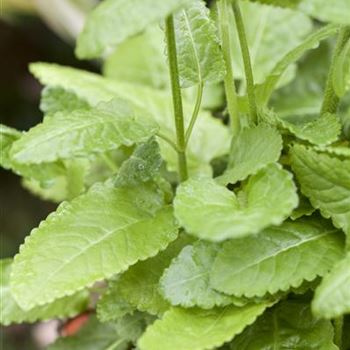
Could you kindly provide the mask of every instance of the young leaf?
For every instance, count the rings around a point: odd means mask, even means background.
[[[318,316],[326,318],[334,318],[350,312],[350,253],[348,253],[345,259],[341,260],[323,280],[316,290],[314,299],[312,303],[312,311]]]
[[[170,244],[166,250],[154,257],[138,263],[131,267],[123,274],[121,276],[117,287],[121,296],[140,311],[145,311],[154,315],[160,315],[166,311],[170,305],[162,296],[159,292],[159,281],[165,268],[167,268],[173,258],[177,256],[181,249],[187,244],[191,242],[191,239],[186,235],[182,235],[177,240]]]
[[[298,301],[287,301],[279,304],[270,310],[268,310],[251,326],[246,329],[242,334],[237,336],[231,344],[231,350],[259,350],[263,349],[270,350],[274,349],[303,350],[338,350],[338,348],[333,342],[333,327],[330,321],[314,319],[308,305]]]
[[[338,159],[325,154],[318,153],[313,150],[300,145],[295,145],[291,151],[291,156],[292,168],[301,186],[302,193],[309,198],[311,203],[315,208],[320,209],[321,214],[327,218],[331,218],[335,226],[343,229],[345,233],[350,234],[350,161]]]
[[[175,24],[179,72],[183,87],[187,87],[206,82],[216,82],[222,80],[225,74],[225,66],[223,58],[216,33],[216,29],[214,24],[209,17],[209,11],[206,7],[205,3],[201,0],[196,0],[189,6],[179,12],[175,17]]]
[[[17,141],[13,145],[11,149],[10,156],[18,163],[32,163],[36,164],[44,162],[51,162],[61,159],[88,156],[95,153],[99,153],[115,149],[122,145],[130,146],[136,143],[145,141],[157,131],[157,126],[152,120],[135,115],[134,111],[123,100],[114,100],[107,103],[101,103],[94,109],[84,110],[77,110],[70,113],[60,113],[51,118],[45,118],[42,124],[36,126],[26,133]]]
[[[174,220],[171,206],[163,206],[162,194],[157,192],[153,187],[140,185],[136,188],[114,188],[108,185],[96,184],[88,193],[81,196],[68,203],[64,203],[34,230],[26,240],[15,259],[12,271],[12,279],[11,286],[13,295],[22,308],[28,309],[36,305],[41,305],[63,296],[71,294],[99,280],[110,277],[125,270],[139,260],[143,260],[155,255],[177,237],[177,226]]]
[[[174,203],[176,217],[187,232],[200,238],[212,241],[220,241],[231,238],[236,238],[257,233],[267,226],[281,224],[285,218],[289,216],[298,203],[298,198],[291,174],[276,164],[271,164],[262,169],[255,175],[251,176],[240,192],[236,194],[217,184],[210,178],[190,179],[179,186]]]
[[[336,93],[339,97],[343,97],[347,91],[350,87],[350,39],[344,47],[340,54],[336,57],[334,69],[333,74],[333,86]]]
[[[0,315],[1,313],[0,322],[2,326],[7,326],[13,323],[23,323],[21,322],[32,323],[41,320],[41,321],[56,318],[61,318],[72,317],[86,309],[88,305],[88,293],[84,291],[71,296],[60,299],[50,304],[45,305],[33,308],[28,311],[22,310],[18,305],[12,296],[10,290],[10,275],[12,263],[12,259],[0,260],[0,273],[1,277],[0,282]]]
[[[208,310],[204,310],[196,308],[189,309],[173,308],[166,312],[161,320],[156,321],[153,325],[149,326],[144,334],[140,339],[138,343],[140,350],[177,350],[181,349],[186,350],[207,350],[217,347],[230,340],[236,335],[243,331],[245,327],[253,323],[259,315],[263,313],[268,304],[252,304],[242,307],[228,306],[224,308],[215,308]]]
[[[8,127],[4,125],[0,124],[0,150],[1,148],[0,157],[0,166],[6,169],[10,169],[11,167],[11,160],[9,154],[12,144],[21,137],[22,133],[17,130],[13,128]]]
[[[265,229],[256,236],[250,236],[230,241],[224,243],[215,260],[210,276],[210,283],[212,287],[221,292],[239,297],[244,296],[249,298],[255,296],[261,297],[268,293],[273,294],[279,291],[286,291],[291,287],[296,288],[300,286],[303,281],[312,281],[318,276],[322,276],[330,270],[335,263],[343,257],[344,241],[342,234],[325,220],[307,219],[302,219],[294,222],[288,221],[279,226],[273,226]]]
[[[110,50],[122,43],[125,39],[141,32],[149,25],[163,19],[171,13],[190,3],[192,0],[127,0],[106,0],[100,4],[91,12],[79,37],[77,43],[76,53],[79,58],[95,58],[103,56]]]
[[[223,175],[216,179],[220,184],[227,185],[229,182],[233,184],[239,181],[245,180],[248,176],[254,174],[268,164],[277,162],[280,156],[282,149],[282,138],[276,130],[262,124],[255,127],[243,129],[232,141],[229,159],[228,168]]]
[[[225,295],[216,291],[209,286],[209,273],[215,258],[219,250],[219,246],[206,242],[200,241],[185,247],[178,256],[172,261],[170,266],[164,272],[160,282],[161,291],[164,296],[173,306],[192,307],[197,306],[204,309],[210,309],[216,306],[223,306],[233,304],[240,306],[247,304],[247,301]]]

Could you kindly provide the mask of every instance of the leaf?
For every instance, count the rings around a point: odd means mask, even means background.
[[[336,264],[329,274],[325,276],[321,283],[316,290],[314,299],[312,303],[312,310],[317,316],[327,318],[334,318],[350,312],[350,254],[349,252],[345,258]]]
[[[300,145],[295,145],[291,151],[291,162],[292,168],[300,184],[302,193],[309,198],[311,203],[315,208],[319,209],[322,215],[327,218],[332,218],[333,223],[336,227],[341,228],[348,234],[350,234],[350,161],[338,159],[325,154],[318,153],[313,150]]]
[[[187,87],[205,82],[217,82],[223,79],[225,73],[225,65],[216,33],[216,29],[214,24],[209,17],[209,11],[206,7],[205,3],[201,0],[195,0],[191,5],[180,11],[175,17],[175,30],[177,49],[179,73],[183,87]]]
[[[276,164],[271,164],[262,169],[255,175],[251,176],[240,192],[236,195],[224,187],[216,184],[214,180],[208,178],[196,179],[191,179],[181,184],[178,188],[174,203],[176,218],[188,233],[203,239],[213,241],[220,241],[231,238],[236,238],[257,233],[267,226],[281,224],[285,218],[289,216],[298,203],[298,198],[291,174]]]
[[[264,4],[276,6],[281,7],[294,8],[294,7],[303,0],[249,0],[252,2],[256,2]]]
[[[236,335],[243,331],[245,327],[253,323],[258,316],[264,312],[268,304],[252,304],[240,308],[233,306],[228,306],[224,308],[214,308],[210,310],[204,310],[196,308],[189,309],[173,308],[166,312],[161,320],[156,321],[153,325],[149,326],[144,334],[140,339],[138,343],[140,350],[176,350],[180,349],[185,350],[202,350],[211,349],[217,347],[230,340]]]
[[[115,184],[117,186],[123,187],[124,186],[136,186],[141,183],[144,183],[153,179],[159,172],[162,163],[162,159],[160,155],[160,151],[158,143],[153,139],[151,139],[146,142],[137,146],[131,157],[124,162],[118,172]]]
[[[341,233],[326,221],[317,219],[301,219],[293,222],[287,221],[279,226],[269,227],[262,231],[256,236],[249,236],[225,242],[218,254],[213,265],[210,276],[210,286],[223,293],[239,297],[244,296],[248,298],[256,296],[261,297],[268,293],[273,294],[279,291],[286,291],[291,287],[296,288],[300,286],[303,281],[312,281],[318,276],[323,276],[330,270],[335,263],[343,257],[344,241]]]
[[[271,95],[280,79],[283,74],[291,64],[295,63],[306,51],[317,48],[320,42],[334,35],[339,31],[340,27],[337,25],[327,25],[309,35],[302,43],[292,50],[287,53],[274,67],[263,83],[257,86],[256,95],[258,101],[260,106],[265,106],[268,102],[271,96]]]
[[[9,154],[12,144],[21,137],[21,132],[20,132],[13,128],[8,127],[2,124],[0,124],[0,150],[1,148],[0,157],[0,166],[6,169],[10,169],[11,167],[11,160]]]
[[[333,344],[333,328],[331,322],[324,320],[320,320],[313,318],[308,305],[298,301],[286,301],[279,304],[270,310],[267,310],[253,325],[249,327],[241,334],[236,337],[231,344],[231,350],[271,350],[275,349],[302,350],[336,350],[339,348]]]
[[[171,206],[164,206],[162,195],[150,186],[141,186],[126,189],[114,188],[108,185],[96,184],[88,193],[78,197],[69,203],[63,202],[57,210],[53,213],[35,229],[31,233],[15,258],[12,273],[11,287],[13,295],[22,308],[28,309],[36,305],[42,305],[91,285],[96,281],[110,277],[125,270],[139,260],[143,260],[153,256],[166,247],[177,235],[177,226],[174,220]]]
[[[32,163],[36,164],[44,162],[51,162],[62,159],[87,156],[94,153],[99,153],[115,149],[122,145],[130,146],[135,143],[145,141],[157,131],[157,125],[152,121],[135,115],[132,109],[124,101],[118,100],[114,100],[110,102],[99,104],[95,109],[85,110],[77,110],[70,113],[57,114],[52,118],[48,118],[44,119],[43,123],[36,126],[26,133],[17,141],[13,145],[11,149],[11,156],[17,163]]]
[[[191,239],[186,235],[182,235],[175,241],[168,246],[168,248],[154,257],[138,263],[131,267],[123,274],[121,276],[117,287],[121,296],[140,311],[145,311],[153,315],[161,315],[169,308],[169,304],[162,296],[159,292],[159,281],[165,268],[169,266],[172,259],[177,256],[181,249],[187,244],[191,242]]]
[[[114,48],[128,38],[143,31],[149,25],[163,19],[171,13],[190,3],[190,0],[146,0],[142,1],[136,0],[106,0],[100,4],[89,14],[83,30],[78,38],[76,50],[76,54],[80,59],[85,58],[95,58],[103,56],[110,50]]]
[[[30,65],[31,72],[44,84],[51,86],[58,86],[74,92],[80,97],[88,101],[90,105],[95,106],[102,101],[109,101],[115,97],[127,100],[133,107],[136,113],[142,115],[149,114],[159,126],[161,133],[174,140],[174,129],[172,100],[167,92],[159,91],[137,85],[118,82],[104,78],[95,74],[61,66],[42,63]],[[208,113],[200,112],[199,116],[190,141],[187,148],[188,164],[191,174],[203,172],[210,173],[209,163],[213,158],[226,154],[229,147],[230,137],[229,130],[218,120],[211,117]],[[166,160],[168,169],[175,171],[177,168],[177,154],[169,145],[161,140],[159,140],[162,157]],[[193,106],[184,101],[185,126],[187,125],[191,117]]]
[[[280,156],[282,149],[282,138],[276,130],[262,124],[255,127],[243,129],[232,141],[229,157],[229,161],[228,168],[223,175],[216,179],[220,184],[227,185],[229,182],[233,184],[244,179],[260,170],[268,164],[277,162]]]
[[[0,306],[1,315],[0,320],[1,325],[7,326],[13,323],[23,323],[21,322],[32,323],[41,320],[48,320],[54,318],[60,318],[73,317],[86,309],[88,305],[88,293],[85,291],[80,292],[70,297],[66,297],[58,300],[51,304],[36,307],[28,311],[22,310],[15,301],[10,291],[10,275],[12,263],[12,259],[4,259],[0,261],[0,273],[1,277],[0,282],[0,297],[1,301]]]
[[[316,210],[317,209],[313,208],[310,202],[306,197],[301,194],[299,194],[299,204],[297,208],[295,209],[294,210],[290,216],[291,219],[294,220],[304,216],[309,216],[313,214]]]
[[[350,39],[336,58],[334,63],[333,80],[333,86],[336,93],[339,97],[343,97],[350,87]]]
[[[247,300],[231,297],[218,292],[211,288],[209,284],[209,273],[215,258],[219,250],[219,246],[207,242],[199,241],[191,245],[189,245],[183,248],[178,257],[174,258],[169,267],[164,272],[161,279],[160,284],[161,291],[164,296],[173,306],[192,307],[197,306],[204,309],[210,309],[216,306],[225,306],[233,303],[238,306],[242,306],[247,304]]]

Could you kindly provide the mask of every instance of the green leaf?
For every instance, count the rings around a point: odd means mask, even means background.
[[[13,128],[8,127],[2,124],[0,124],[0,150],[1,148],[0,157],[0,166],[6,169],[10,169],[11,167],[11,160],[9,155],[12,144],[21,137],[22,133]]]
[[[44,162],[51,162],[61,159],[65,159],[75,157],[83,157],[95,153],[99,153],[115,149],[122,145],[130,146],[135,143],[145,141],[157,131],[157,126],[153,121],[135,114],[128,104],[121,100],[114,100],[107,103],[101,103],[94,109],[84,110],[77,110],[70,113],[60,113],[51,118],[45,118],[42,124],[36,126],[26,133],[17,141],[13,145],[11,149],[11,156],[17,163],[32,163],[36,164]]]
[[[191,242],[191,239],[186,235],[182,235],[175,241],[169,245],[167,249],[154,257],[138,263],[131,267],[123,274],[121,276],[117,287],[121,296],[140,311],[146,311],[151,314],[156,315],[160,315],[166,311],[170,305],[162,296],[159,292],[159,281],[165,268],[169,266],[172,259],[177,256],[181,249],[187,244]]]
[[[197,306],[204,309],[210,309],[216,306],[225,306],[233,303],[239,306],[247,305],[247,301],[225,295],[214,290],[209,284],[209,273],[215,258],[219,250],[219,246],[207,242],[199,241],[192,245],[186,246],[176,258],[172,261],[170,266],[164,272],[160,282],[160,286],[162,293],[167,300],[174,306],[191,307]]]
[[[294,220],[304,216],[309,216],[313,214],[316,210],[311,204],[309,200],[304,196],[301,194],[299,194],[299,204],[297,208],[293,210],[292,214],[290,216],[291,219]]]
[[[300,145],[295,145],[291,151],[291,156],[292,168],[296,175],[297,179],[300,184],[302,193],[309,198],[312,205],[319,210],[324,217],[331,218],[335,226],[343,229],[345,233],[350,234],[350,160],[343,160],[324,154],[318,153],[313,150]]]
[[[271,96],[271,95],[283,74],[291,64],[294,64],[306,51],[317,48],[320,42],[336,34],[339,30],[341,26],[335,25],[327,25],[309,35],[302,43],[292,50],[287,53],[274,67],[264,82],[264,83],[257,86],[256,96],[258,101],[259,101],[259,105],[263,106],[267,104]]]
[[[187,232],[200,238],[212,241],[220,241],[230,238],[236,238],[257,233],[267,226],[281,224],[285,218],[289,216],[298,203],[298,198],[291,174],[276,164],[271,164],[262,169],[255,175],[251,176],[237,195],[224,187],[216,184],[214,180],[207,178],[191,179],[181,184],[178,188],[174,203],[176,217]]]
[[[282,150],[282,138],[276,130],[262,124],[255,127],[243,129],[243,131],[233,139],[229,156],[228,168],[223,175],[216,179],[220,184],[227,185],[229,182],[233,184],[237,182],[245,179],[250,175],[254,174],[268,164],[276,162],[279,158]]]
[[[205,3],[201,0],[196,0],[189,6],[179,12],[175,17],[175,32],[177,44],[177,48],[179,72],[183,88],[206,82],[216,82],[222,80],[225,74],[225,66],[218,39],[216,33],[216,29],[214,24],[209,17],[209,11],[206,7]]]
[[[324,279],[316,290],[314,299],[312,303],[312,311],[318,316],[328,318],[334,318],[350,312],[350,253],[348,253],[346,257],[338,263]]]
[[[159,146],[156,140],[152,138],[146,142],[137,146],[131,157],[124,162],[118,172],[117,179],[116,177],[115,185],[120,187],[127,186],[137,186],[138,184],[147,182],[153,179],[159,172],[162,163],[162,159],[160,155],[160,151]]]
[[[264,4],[276,6],[281,7],[294,8],[294,7],[303,0],[249,0],[252,2],[256,2]]]
[[[138,343],[140,350],[202,350],[211,349],[217,347],[230,340],[236,335],[243,331],[245,327],[253,323],[259,315],[263,313],[268,304],[252,304],[240,308],[233,306],[228,306],[224,308],[214,308],[210,310],[204,310],[196,308],[189,309],[173,308],[166,312],[161,320],[156,321],[153,325],[149,326],[144,334],[140,339]]]
[[[335,263],[343,257],[344,241],[342,234],[325,220],[313,219],[303,219],[293,222],[288,221],[279,226],[270,227],[262,231],[256,236],[250,236],[230,241],[224,243],[215,260],[210,276],[210,283],[212,287],[221,292],[239,297],[244,296],[249,298],[255,296],[261,297],[268,293],[273,294],[279,291],[287,291],[290,287],[297,288],[305,281],[312,281],[318,276],[323,276],[330,270]]]
[[[350,39],[341,52],[336,58],[334,63],[333,80],[333,86],[336,93],[339,97],[343,97],[350,87]]]
[[[11,287],[13,295],[21,307],[28,309],[36,305],[42,305],[65,295],[69,295],[87,286],[91,285],[96,281],[110,277],[125,270],[139,260],[143,260],[155,255],[177,237],[177,226],[174,220],[171,206],[164,206],[162,193],[157,193],[153,187],[140,185],[136,188],[114,188],[108,185],[97,184],[86,194],[78,197],[69,203],[65,202],[53,213],[35,229],[31,233],[15,258],[12,273]]]
[[[272,309],[266,312],[251,326],[246,329],[242,334],[237,336],[231,344],[231,350],[272,350],[276,349],[301,350],[336,350],[339,348],[333,344],[333,328],[331,322],[324,320],[320,320],[313,318],[308,305],[298,301],[287,301],[279,304]]]
[[[27,311],[21,309],[14,299],[10,291],[10,275],[12,263],[12,259],[0,260],[0,273],[1,277],[0,282],[0,312],[1,310],[0,322],[2,325],[7,326],[13,323],[23,323],[21,322],[32,323],[41,320],[48,320],[54,318],[61,318],[72,317],[86,309],[88,305],[88,293],[84,291],[71,296],[60,299],[52,303],[38,307],[32,308],[31,310]]]
[[[141,32],[149,25],[163,19],[171,13],[190,3],[190,0],[145,0],[141,1],[137,0],[105,0],[94,9],[88,17],[83,30],[78,38],[77,44],[76,53],[79,58],[95,58],[103,56],[110,50],[122,43],[125,39]]]

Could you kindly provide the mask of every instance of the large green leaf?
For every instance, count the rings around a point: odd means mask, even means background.
[[[302,193],[310,199],[310,201],[315,208],[320,209],[322,215],[327,218],[331,218],[335,226],[341,228],[348,234],[350,234],[350,160],[341,160],[335,157],[320,153],[301,145],[295,145],[291,151],[291,156],[292,168],[301,186]]]
[[[122,42],[126,39],[144,30],[147,26],[164,18],[169,14],[179,9],[183,6],[190,3],[191,0],[117,0],[105,0],[94,9],[88,17],[83,30],[78,39],[77,44],[76,53],[79,58],[94,58],[102,56]]]
[[[331,322],[324,320],[320,320],[313,318],[308,305],[298,301],[287,301],[279,304],[259,317],[257,321],[234,339],[231,345],[231,350],[274,350],[278,349],[293,350],[338,350],[338,347],[333,344],[333,328]]]
[[[348,253],[345,259],[341,260],[323,280],[316,290],[315,295],[312,305],[313,312],[318,316],[329,318],[334,318],[346,313],[350,313],[350,253]]]
[[[266,304],[252,304],[240,308],[233,306],[228,306],[224,308],[214,308],[210,310],[204,310],[196,308],[189,309],[173,308],[166,312],[161,320],[156,321],[153,325],[149,326],[144,334],[140,339],[138,343],[140,350],[202,350],[211,349],[221,345],[230,340],[236,335],[243,331],[245,327],[253,323],[260,314],[262,314],[268,305]]]
[[[145,141],[157,132],[157,125],[150,119],[135,115],[135,114],[128,104],[121,100],[113,100],[109,102],[102,102],[94,109],[87,109],[77,110],[70,113],[60,113],[51,118],[45,118],[42,124],[37,125],[26,133],[17,141],[12,146],[10,155],[17,163],[34,163],[51,162],[61,159],[87,156],[91,154],[104,152],[115,149],[122,145],[130,146],[136,143]]]
[[[303,219],[293,222],[288,221],[279,226],[268,227],[256,236],[250,236],[230,241],[224,243],[214,262],[211,273],[210,283],[213,288],[224,293],[247,297],[262,296],[268,293],[273,294],[279,291],[286,291],[291,287],[296,288],[300,286],[303,281],[312,281],[318,276],[322,276],[330,270],[335,263],[343,257],[344,243],[343,235],[325,220],[309,219]]]
[[[250,175],[254,174],[268,164],[276,162],[279,158],[282,150],[282,138],[276,130],[262,124],[252,128],[247,128],[242,131],[233,139],[229,156],[228,168],[222,176],[216,180],[221,184],[235,183],[244,180]]]
[[[163,205],[163,194],[156,191],[153,187],[140,185],[136,188],[114,188],[108,185],[97,184],[88,193],[77,198],[69,203],[64,203],[34,230],[21,248],[14,261],[11,286],[13,295],[21,307],[28,309],[36,305],[42,305],[65,295],[69,295],[99,280],[110,277],[125,270],[139,260],[143,260],[155,255],[177,237],[177,226],[173,219],[172,207]]]
[[[207,178],[195,178],[182,183],[178,188],[174,203],[176,217],[187,232],[200,238],[212,241],[220,241],[230,238],[236,238],[257,233],[267,226],[280,224],[287,217],[298,204],[298,198],[291,174],[275,163],[267,166],[254,175],[250,177],[248,181],[237,195],[226,188],[217,184],[214,180]]]
[[[175,17],[175,32],[177,44],[177,48],[179,72],[183,88],[205,82],[214,82],[222,80],[225,74],[225,66],[216,33],[216,29],[214,24],[209,17],[209,11],[206,7],[205,3],[201,0],[196,0],[188,7],[180,11]]]
[[[28,311],[22,310],[15,301],[10,291],[10,275],[12,263],[12,259],[5,259],[0,261],[0,273],[1,277],[0,282],[0,301],[1,299],[0,308],[0,323],[5,326],[14,323],[20,323],[24,322],[31,323],[41,320],[46,320],[54,318],[63,318],[75,316],[86,309],[88,305],[88,293],[84,291],[71,296],[60,299],[50,304],[45,305],[33,308]]]
[[[175,139],[173,112],[172,101],[168,93],[151,89],[143,86],[126,83],[117,82],[92,73],[82,71],[71,68],[48,64],[41,63],[30,66],[32,72],[42,83],[51,86],[58,86],[73,92],[78,96],[88,101],[90,105],[95,106],[102,101],[108,101],[114,98],[118,97],[126,100],[133,105],[136,113],[140,115],[150,115],[158,124],[162,133],[171,139]],[[211,117],[208,113],[200,112],[196,125],[193,131],[192,136],[187,148],[188,161],[191,173],[206,171],[210,171],[209,163],[213,158],[226,154],[229,147],[230,137],[228,129],[218,120]],[[169,170],[177,170],[177,154],[168,144],[160,140],[161,151],[163,158],[167,161]],[[188,124],[192,114],[193,104],[184,103],[185,123]]]

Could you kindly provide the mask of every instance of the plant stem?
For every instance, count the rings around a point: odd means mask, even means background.
[[[179,78],[175,34],[173,16],[171,15],[166,18],[166,37],[168,56],[170,75],[172,95],[173,101],[175,125],[176,130],[179,171],[180,181],[184,181],[188,178],[188,174],[186,156],[186,146],[184,128],[184,122],[182,100]]]
[[[179,150],[176,144],[167,136],[160,132],[157,132],[156,135],[157,136],[162,139],[166,142],[177,152],[179,151]]]
[[[107,348],[105,349],[108,350],[114,350],[120,345],[125,342],[125,339],[118,339]]]
[[[254,80],[251,62],[249,50],[243,19],[239,5],[239,0],[234,0],[232,4],[238,34],[242,55],[244,66],[246,81],[247,92],[249,105],[250,117],[252,122],[255,123],[257,119],[257,110],[255,98]]]
[[[321,111],[321,114],[330,113],[336,113],[339,105],[340,99],[336,94],[333,87],[333,77],[335,65],[337,58],[342,51],[347,42],[350,38],[350,27],[345,27],[340,30],[334,51],[332,60],[327,79]]]
[[[188,143],[194,126],[198,116],[202,100],[203,92],[203,86],[204,88],[203,82],[200,82],[198,86],[197,93],[196,101],[195,104],[191,119],[188,127],[186,131],[185,138],[186,148]]]
[[[230,30],[230,25],[228,16],[230,8],[229,5],[228,0],[220,0],[218,3],[218,11],[220,27],[222,45],[222,49],[227,72],[224,81],[227,104],[233,135],[235,135],[239,132],[240,128],[240,122],[238,110],[238,101],[237,94],[235,86],[233,70],[231,53]]]
[[[340,350],[342,349],[342,342],[343,328],[344,318],[341,316],[334,320],[334,341],[335,345],[337,345]]]
[[[108,154],[104,153],[103,155],[102,153],[102,159],[103,159],[105,163],[109,168],[112,172],[116,172],[118,169],[118,167],[113,161]]]

